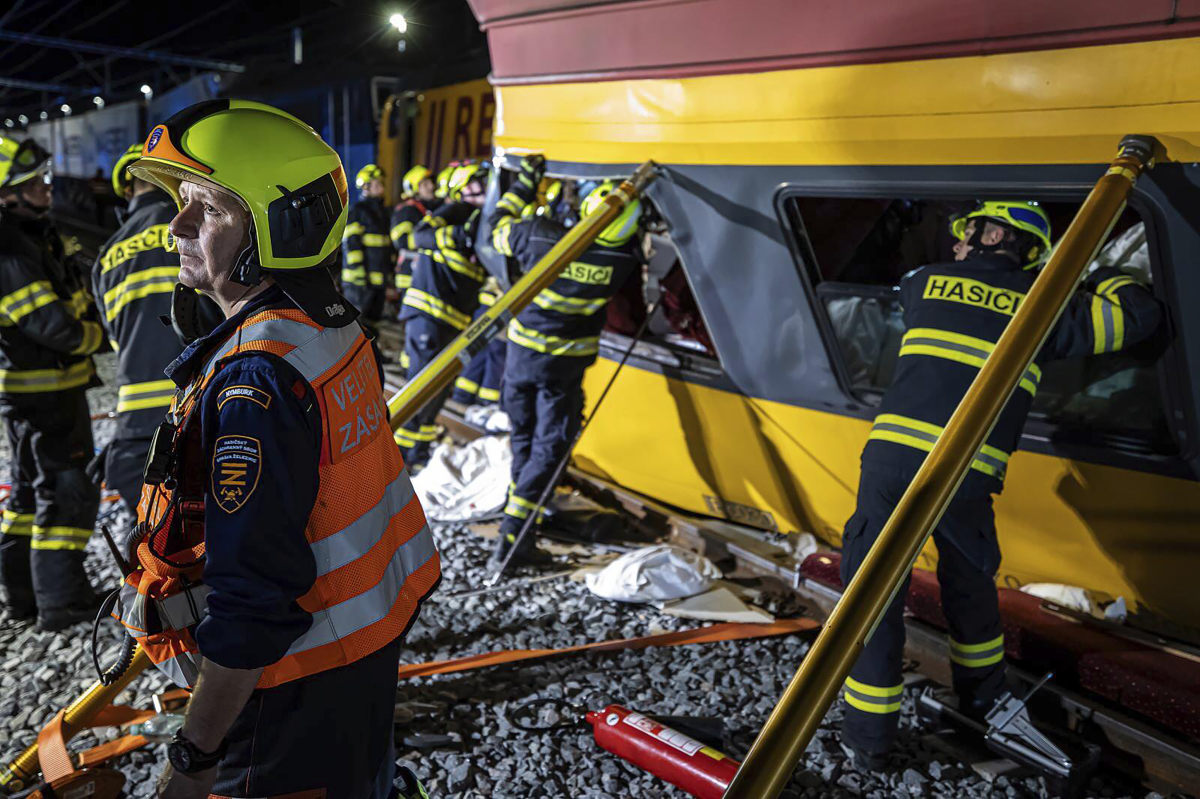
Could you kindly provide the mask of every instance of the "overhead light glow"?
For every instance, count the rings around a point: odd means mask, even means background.
[[[401,35],[407,31],[407,21],[403,14],[395,13],[390,16],[389,22]]]
[[[44,120],[48,119],[48,112],[44,110],[40,112],[39,117],[40,120]]]
[[[18,120],[22,126],[28,124],[28,117],[23,114],[18,116]]]
[[[15,125],[14,121],[10,118],[9,118],[5,120],[5,125],[9,128],[13,128]]]
[[[147,84],[143,84],[140,88],[141,93],[149,100],[153,95],[153,91],[151,87]]]
[[[105,101],[101,96],[97,95],[98,96],[93,97],[93,102],[97,107],[99,109],[103,109],[105,106]]]

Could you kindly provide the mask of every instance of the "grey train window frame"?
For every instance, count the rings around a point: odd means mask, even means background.
[[[912,180],[846,181],[821,180],[810,183],[789,182],[778,185],[772,202],[822,339],[822,343],[843,396],[852,404],[847,409],[866,419],[874,418],[874,406],[866,403],[854,392],[833,326],[814,281],[819,269],[795,198],[877,199],[918,198],[925,200],[970,200],[985,196],[1035,196],[1061,202],[1083,202],[1091,185]],[[1181,398],[1181,387],[1171,374],[1187,367],[1170,347],[1160,356],[1155,368],[1173,450],[1169,452],[1159,451],[1140,441],[1141,446],[1129,447],[1130,439],[1097,430],[1088,435],[1085,427],[1031,416],[1022,431],[1020,450],[1185,478],[1192,476],[1185,441],[1196,440],[1186,421],[1180,421],[1179,410],[1187,405]],[[1154,296],[1170,306],[1170,296],[1164,296],[1170,273],[1165,264],[1159,220],[1151,207],[1155,204],[1135,189],[1127,204],[1146,225]]]

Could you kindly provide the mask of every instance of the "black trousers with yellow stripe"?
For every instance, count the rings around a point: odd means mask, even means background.
[[[964,711],[976,715],[984,713],[1004,690],[1004,643],[994,578],[1000,562],[991,495],[964,496],[959,492],[932,534],[938,551],[937,575],[941,589],[942,608],[949,625],[953,683]],[[910,579],[906,580],[851,671],[844,690],[843,739],[869,753],[885,753],[896,737],[903,691],[902,660],[905,637],[903,610]],[[912,477],[903,470],[865,467],[859,487],[857,509],[845,527],[840,575],[846,585],[854,577]]]
[[[408,318],[405,328],[405,354],[407,358],[407,379],[411,380],[453,340],[459,331],[422,313]],[[409,467],[423,465],[428,461],[437,437],[436,418],[453,388],[447,388],[427,404],[396,431],[394,437],[401,450],[404,461]]]
[[[85,393],[83,388],[19,397],[12,395],[0,398],[0,406],[13,455],[12,491],[0,525],[0,574],[10,605],[24,611],[55,609],[92,601],[92,589],[83,567],[84,551],[95,524],[99,503],[99,490],[86,474],[86,467],[93,454],[93,438]]]

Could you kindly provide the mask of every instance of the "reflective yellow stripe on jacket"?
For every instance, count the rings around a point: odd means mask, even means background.
[[[138,383],[133,383],[121,386],[118,391],[118,399],[117,412],[121,413],[139,410],[169,407],[176,393],[176,386],[174,382],[168,379]]]
[[[154,294],[171,293],[178,280],[180,266],[162,266],[148,268],[131,273],[115,286],[105,292],[103,297],[106,321],[112,322],[129,303]]]
[[[90,382],[94,374],[94,367],[90,359],[76,363],[63,369],[16,370],[0,370],[0,393],[38,393],[65,390],[85,385]]]
[[[471,321],[470,316],[462,312],[440,299],[422,290],[415,288],[409,288],[405,293],[403,304],[418,309],[437,319],[446,323],[459,330],[464,330]]]
[[[556,356],[588,356],[598,353],[599,336],[586,337],[575,339],[569,339],[545,334],[523,325],[514,318],[508,326],[508,337],[511,342],[535,351]]]
[[[1125,286],[1136,283],[1134,279],[1126,274],[1104,280],[1098,285],[1091,304],[1091,310],[1094,339],[1094,354],[1119,351],[1124,345],[1124,313],[1117,290]]]
[[[608,301],[608,297],[594,298],[579,298],[562,295],[548,288],[538,294],[534,299],[534,304],[540,308],[566,314],[583,315],[591,315],[602,309]]]
[[[391,242],[388,236],[384,234],[363,233],[361,238],[364,245],[370,247],[391,247]]]
[[[16,324],[20,320],[34,311],[59,299],[48,281],[36,281],[0,298],[0,312],[3,316],[3,321],[10,326]]]
[[[995,344],[986,340],[954,332],[931,328],[913,328],[905,332],[898,356],[923,355],[942,358],[977,368],[982,368],[987,358],[995,348]],[[1036,394],[1042,375],[1041,369],[1035,364],[1031,364],[1020,381],[1020,387],[1032,395]]]
[[[895,414],[884,413],[877,416],[868,439],[887,441],[930,452],[945,428],[937,425]],[[1010,455],[997,448],[984,444],[971,463],[971,468],[1003,480]]]

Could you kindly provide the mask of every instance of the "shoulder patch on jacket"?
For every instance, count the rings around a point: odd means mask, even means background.
[[[252,402],[265,409],[270,409],[271,395],[261,389],[247,385],[234,385],[221,390],[216,399],[218,412],[228,401],[239,399]]]
[[[212,478],[212,496],[217,503],[226,513],[233,513],[242,507],[256,488],[261,470],[262,454],[261,441],[252,437],[237,435],[226,435],[218,438],[214,447]]]

